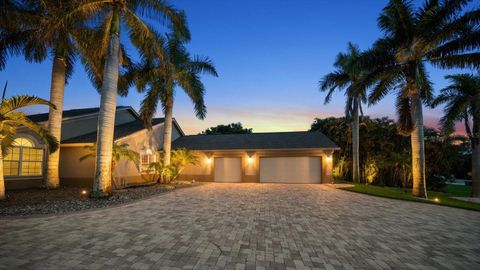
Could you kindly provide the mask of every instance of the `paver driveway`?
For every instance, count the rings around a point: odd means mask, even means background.
[[[30,219],[0,220],[0,268],[45,269],[115,269],[133,268],[146,269],[285,269],[291,268],[346,269],[480,269],[480,213],[446,207],[378,198],[334,189],[320,185],[242,184],[206,184],[196,187],[184,189],[121,207],[76,214]]]

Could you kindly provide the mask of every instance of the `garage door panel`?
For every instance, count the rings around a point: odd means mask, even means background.
[[[214,171],[214,178],[215,182],[241,182],[241,158],[215,158]]]
[[[320,157],[264,157],[260,159],[260,182],[281,183],[320,183],[321,171],[321,161]]]

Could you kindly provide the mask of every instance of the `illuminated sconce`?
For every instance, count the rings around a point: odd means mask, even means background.
[[[247,160],[248,163],[251,164],[253,163],[253,157],[255,153],[256,152],[247,152],[248,157]]]
[[[212,162],[212,157],[213,153],[209,152],[206,152],[205,154],[207,157],[206,161],[207,165],[210,165]]]
[[[326,160],[327,162],[331,162],[332,160],[332,155],[327,155]]]

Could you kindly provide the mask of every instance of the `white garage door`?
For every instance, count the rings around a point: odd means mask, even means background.
[[[320,183],[321,173],[321,161],[320,157],[268,157],[260,158],[260,182],[275,183]]]
[[[215,158],[214,171],[214,178],[215,182],[241,182],[241,158]]]

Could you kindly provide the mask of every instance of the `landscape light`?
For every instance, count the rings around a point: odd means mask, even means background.
[[[434,202],[438,203],[439,202],[440,202],[439,198],[434,198]]]
[[[83,195],[87,195],[88,194],[87,190],[82,190],[81,193]]]

